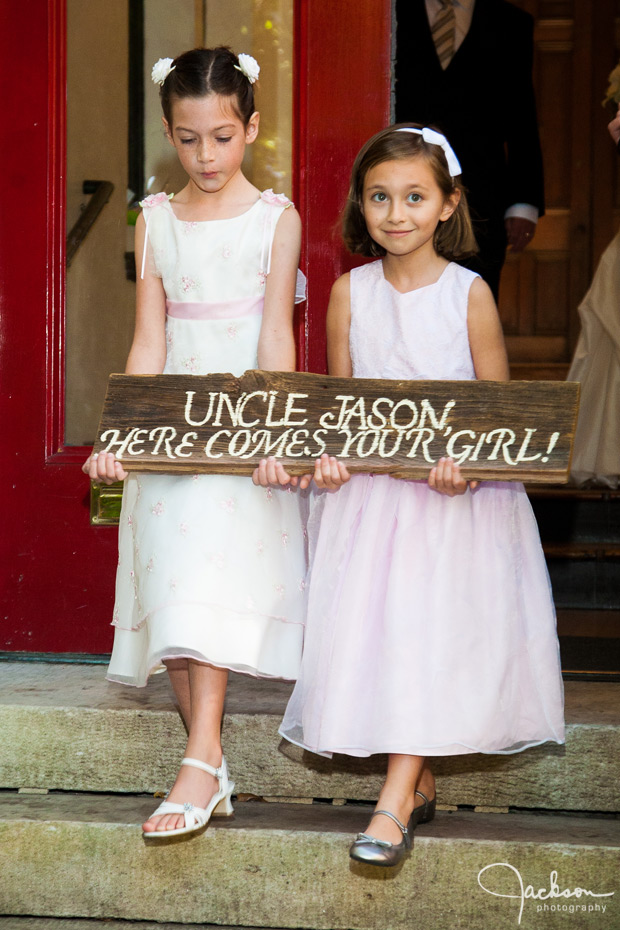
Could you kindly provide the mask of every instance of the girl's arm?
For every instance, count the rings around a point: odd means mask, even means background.
[[[159,374],[163,372],[166,358],[165,324],[166,308],[166,300],[162,279],[146,271],[144,278],[140,277],[146,230],[144,217],[141,213],[136,223],[135,242],[135,254],[137,275],[136,294],[136,313],[134,335],[125,370],[125,374]]]
[[[350,322],[351,318],[350,305],[350,275],[347,273],[336,280],[331,291],[326,320],[328,368],[329,374],[340,377],[352,377],[352,365],[349,346]],[[350,479],[350,475],[345,465],[334,457],[324,454],[315,462],[314,480],[317,487],[329,490],[336,490]]]
[[[277,224],[272,247],[271,260],[271,269],[266,282],[263,317],[258,346],[258,364],[261,369],[276,371],[295,371],[295,345],[293,328],[294,297],[301,242],[301,222],[298,212],[292,207],[288,207],[281,215]]]
[[[352,377],[352,364],[350,355],[349,342],[351,316],[350,305],[350,275],[347,273],[339,278],[334,284],[331,291],[326,320],[328,368],[329,374],[341,377]]]
[[[479,276],[472,283],[469,294],[468,311],[468,334],[471,353],[477,380],[489,380],[508,381],[510,377],[507,356],[499,314],[490,288]]]
[[[510,376],[507,356],[502,329],[496,305],[491,291],[485,281],[478,277],[472,283],[469,294],[468,309],[468,335],[472,359],[477,380],[489,380],[508,381]],[[450,459],[442,459],[431,471],[429,478],[429,486],[434,489],[449,496],[464,494],[468,486],[473,490],[479,482],[468,482],[461,477],[459,467]]]
[[[336,281],[332,289],[327,314],[327,337],[329,373],[343,377],[352,377],[352,368],[348,345],[350,318],[349,277],[348,273]],[[325,454],[315,461],[314,475],[303,475],[299,480],[299,485],[303,488],[307,487],[313,477],[317,487],[331,490],[335,490],[348,480],[350,476],[345,466],[334,458]],[[295,482],[280,463],[273,457],[261,461],[253,475],[254,484],[265,486],[274,485],[285,485],[292,481]]]
[[[271,254],[271,269],[266,281],[263,317],[258,345],[258,363],[261,370],[294,371],[296,359],[293,325],[294,302],[297,270],[299,261],[301,240],[301,221],[297,211],[290,206],[281,214],[276,227]],[[305,487],[310,483],[310,476],[292,477],[274,456],[260,461],[252,476],[254,484],[265,487],[290,484]]]
[[[136,316],[133,340],[125,370],[126,374],[158,374],[163,371],[166,355],[165,330],[165,315],[166,311],[165,294],[161,279],[148,272],[142,280],[140,275],[145,238],[145,222],[142,213],[136,222],[135,253],[137,275]],[[127,473],[112,453],[90,456],[81,468],[92,480],[100,483],[111,484],[127,477]]]

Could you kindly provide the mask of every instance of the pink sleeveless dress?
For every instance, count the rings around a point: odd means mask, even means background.
[[[386,476],[358,475],[336,493],[317,495],[309,526],[311,569],[308,590],[308,612],[301,671],[279,732],[287,739],[319,754],[343,753],[356,756],[394,752],[428,756],[468,753],[512,753],[546,741],[564,742],[563,693],[554,608],[546,566],[533,513],[521,483],[487,482],[462,496],[449,498],[430,489],[425,482],[398,480]],[[354,377],[397,379],[475,379],[467,332],[468,293],[475,273],[450,263],[435,284],[401,295],[384,278],[381,260],[352,271],[350,347]]]

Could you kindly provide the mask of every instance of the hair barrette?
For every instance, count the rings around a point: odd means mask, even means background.
[[[173,62],[174,59],[167,57],[169,58],[160,58],[155,64],[152,69],[151,76],[152,81],[157,84],[162,85],[171,71],[175,69]]]
[[[394,131],[401,132],[406,132],[421,135],[426,143],[438,145],[442,148],[446,157],[449,172],[452,178],[463,173],[458,159],[452,148],[444,135],[427,127],[421,129],[410,127],[400,127]]]
[[[242,53],[238,55],[239,65],[234,65],[233,67],[244,75],[252,85],[258,79],[260,71],[260,67],[257,62],[252,56]]]

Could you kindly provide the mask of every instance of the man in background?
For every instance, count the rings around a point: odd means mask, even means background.
[[[508,244],[513,252],[521,252],[534,236],[537,221],[544,211],[543,170],[532,77],[533,51],[533,17],[504,0],[397,0],[396,90],[396,122],[415,122],[435,126],[445,133],[460,160],[480,251],[477,258],[464,262],[488,281],[497,299],[499,280]]]

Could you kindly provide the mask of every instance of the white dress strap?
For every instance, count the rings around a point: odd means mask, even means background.
[[[260,264],[260,270],[265,276],[270,273],[274,228],[274,220],[275,204],[270,204],[268,200],[269,207],[266,211],[265,218],[263,225],[263,230],[261,251]]]
[[[149,222],[151,215],[151,210],[146,211],[145,228],[145,233],[142,258],[140,279],[143,280],[144,279],[145,267],[148,243],[148,234]]]
[[[156,206],[163,203],[167,203],[173,198],[174,194],[167,194],[162,192],[148,196],[138,204],[142,207],[145,218],[145,234],[141,267],[141,272],[140,277],[142,281],[144,278],[148,241],[148,233],[150,218],[152,214],[152,209]]]

